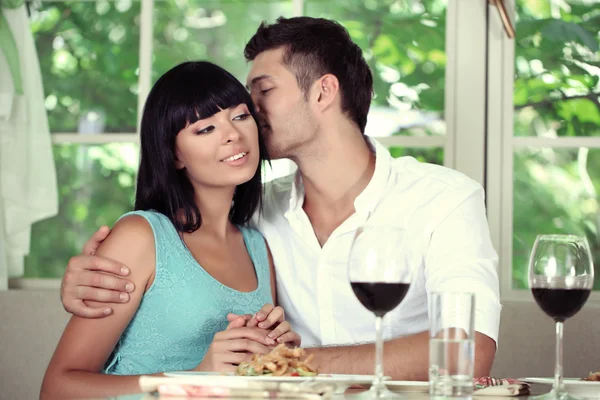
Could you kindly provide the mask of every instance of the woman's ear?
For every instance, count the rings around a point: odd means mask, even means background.
[[[175,166],[177,170],[183,169],[185,168],[185,164],[181,161],[180,160],[178,153],[176,151],[175,158]]]

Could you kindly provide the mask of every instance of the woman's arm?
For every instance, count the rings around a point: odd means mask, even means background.
[[[115,304],[113,314],[103,319],[89,319],[73,316],[65,329],[49,365],[42,385],[40,397],[44,399],[94,397],[107,397],[122,394],[139,392],[138,376],[113,376],[100,373],[103,367],[123,332],[130,322],[138,308],[146,288],[154,275],[155,267],[155,249],[153,232],[149,224],[143,217],[134,215],[123,218],[116,224],[108,238],[101,245],[97,254],[110,258],[130,267],[130,277],[136,288],[130,295],[130,299],[127,303]]]

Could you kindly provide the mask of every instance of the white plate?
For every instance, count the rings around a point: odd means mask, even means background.
[[[566,391],[575,396],[587,398],[593,398],[597,399],[600,398],[600,382],[589,381],[585,381],[575,378],[565,378],[564,381]],[[521,378],[522,381],[529,383],[534,383],[550,385],[551,386],[554,382],[554,378],[534,378],[531,377],[527,378]]]
[[[370,375],[329,374],[321,374],[316,376],[310,377],[278,376],[236,376],[232,374],[224,374],[212,372],[179,371],[177,372],[168,372],[164,373],[165,376],[176,377],[187,376],[197,376],[199,384],[207,384],[218,385],[220,381],[226,379],[228,383],[236,381],[252,381],[290,383],[319,382],[329,383],[335,386],[335,393],[340,394],[344,393],[346,389],[354,385],[359,385],[370,386],[375,376]],[[384,378],[389,380],[389,377]]]
[[[386,380],[385,384],[389,390],[393,391],[427,393],[429,392],[429,381],[392,381]]]
[[[170,377],[191,376],[232,376],[235,374],[231,373],[210,372],[196,371],[175,371],[173,372],[164,372],[163,374],[166,376]]]

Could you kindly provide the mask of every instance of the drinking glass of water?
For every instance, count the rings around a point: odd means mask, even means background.
[[[404,231],[399,228],[387,226],[364,226],[357,230],[351,247],[348,265],[348,277],[352,288],[356,296],[363,306],[375,314],[376,345],[375,378],[370,390],[354,396],[370,398],[393,398],[402,396],[389,391],[383,382],[383,351],[382,324],[385,314],[396,308],[402,301],[409,290],[412,276],[412,271],[408,257],[407,248],[403,235]]]
[[[536,239],[529,261],[529,283],[534,298],[542,310],[556,322],[556,358],[554,383],[552,391],[545,395],[538,397],[545,399],[559,399],[563,400],[574,399],[565,390],[563,381],[562,360],[563,350],[562,345],[564,321],[577,313],[583,306],[589,297],[594,281],[594,271],[591,253],[587,239],[581,236],[569,235],[539,235]]]
[[[430,329],[430,350],[429,371],[430,393],[433,398],[471,398],[473,391],[473,383],[475,348],[474,343],[474,321],[475,297],[473,293],[435,292],[430,295],[429,305]]]

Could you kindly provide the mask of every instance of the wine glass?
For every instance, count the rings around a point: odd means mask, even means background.
[[[360,397],[393,398],[401,397],[387,389],[383,382],[383,351],[382,328],[383,317],[398,306],[407,294],[411,283],[412,273],[407,257],[406,246],[403,241],[404,231],[398,228],[387,226],[363,226],[357,230],[351,246],[348,267],[348,277],[352,288],[356,296],[363,306],[375,314],[376,344],[375,377],[370,390],[359,395]]]
[[[570,235],[538,235],[532,250],[529,262],[529,282],[534,298],[542,310],[556,322],[556,358],[554,382],[552,391],[539,397],[545,399],[559,399],[563,400],[576,398],[567,394],[563,383],[562,358],[563,324],[566,319],[572,317],[582,308],[589,296],[593,286],[594,276],[594,271],[590,249],[586,237]]]

